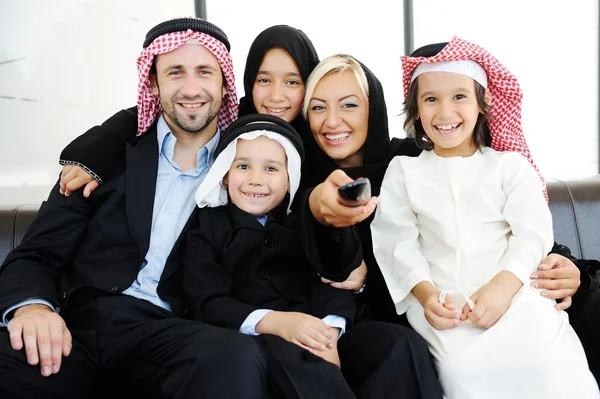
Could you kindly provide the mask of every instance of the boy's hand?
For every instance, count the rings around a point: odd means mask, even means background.
[[[460,314],[457,310],[451,299],[447,297],[444,306],[439,301],[439,292],[430,294],[426,300],[423,306],[425,313],[425,317],[432,326],[439,330],[454,328],[460,324]]]
[[[454,328],[460,324],[460,314],[456,309],[451,299],[448,296],[444,306],[439,301],[440,290],[434,287],[430,282],[422,281],[415,286],[411,291],[421,304],[424,310],[425,319],[435,328],[439,330]]]
[[[89,198],[90,195],[100,184],[89,174],[85,170],[78,166],[70,165],[65,165],[61,171],[60,188],[60,193],[68,197],[74,192],[85,185],[84,194],[84,198]]]
[[[281,312],[273,311],[264,316],[262,320],[257,324],[255,330],[259,333],[266,333],[276,335],[284,339],[316,354],[315,351],[324,351],[329,348],[333,348],[334,344],[333,338],[337,339],[339,332],[336,328],[331,328],[320,319],[307,314],[296,312]]]
[[[333,344],[331,348],[328,348],[323,351],[312,351],[313,354],[320,357],[325,360],[341,368],[341,365],[339,355],[337,348],[337,342],[339,335],[341,329],[333,327],[329,329],[333,333],[332,340]]]
[[[461,316],[462,321],[469,319],[473,325],[480,328],[487,329],[495,325],[508,309],[513,297],[519,290],[523,284],[513,273],[506,271],[500,271],[495,277],[473,294],[470,298],[475,304],[473,311],[469,308],[468,304],[464,306]]]

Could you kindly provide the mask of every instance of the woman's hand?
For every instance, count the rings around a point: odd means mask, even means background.
[[[542,296],[554,299],[563,300],[555,305],[557,310],[565,310],[571,306],[572,302],[572,297],[576,292],[580,284],[580,272],[576,265],[569,259],[559,254],[549,254],[543,261],[536,272],[531,275],[532,285],[535,288],[545,289],[541,293]]]
[[[85,185],[83,196],[87,199],[93,191],[99,186],[99,183],[89,174],[79,166],[71,165],[65,165],[62,170],[60,184],[60,193],[68,197],[74,192]]]
[[[345,281],[341,282],[335,282],[331,280],[321,277],[322,282],[330,285],[335,288],[355,291],[355,292],[361,289],[365,283],[367,274],[367,267],[363,259],[361,264],[358,268],[354,269]]]
[[[338,188],[353,181],[346,173],[339,169],[331,173],[325,181],[314,188],[309,197],[309,205],[312,213],[317,221],[323,225],[331,225],[338,228],[350,226],[361,222],[370,216],[375,209],[379,201],[378,197],[372,197],[366,202],[362,204],[354,204],[341,198],[338,192]]]

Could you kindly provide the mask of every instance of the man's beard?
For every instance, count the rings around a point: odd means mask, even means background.
[[[205,96],[199,96],[191,99],[185,98],[178,98],[167,104],[161,103],[163,110],[169,118],[178,128],[187,133],[195,134],[200,132],[216,118],[219,112],[221,106],[220,102],[215,102],[212,98]],[[186,115],[176,111],[176,103],[181,101],[186,102],[206,102],[202,107],[209,106],[208,110],[195,115],[190,114]]]

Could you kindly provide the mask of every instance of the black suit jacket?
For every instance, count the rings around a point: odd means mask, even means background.
[[[238,330],[249,314],[258,309],[302,312],[321,318],[331,314],[346,317],[348,329],[356,316],[356,306],[351,292],[334,288],[327,284],[322,283],[314,268],[321,261],[333,261],[358,266],[362,260],[359,238],[354,228],[340,229],[336,239],[332,239],[332,234],[323,234],[330,239],[314,244],[314,229],[325,229],[312,220],[312,215],[304,215],[307,223],[301,223],[299,215],[285,215],[284,205],[269,214],[264,227],[251,215],[230,204],[222,207],[201,209],[198,213],[199,225],[189,233],[184,258],[184,287],[191,300],[191,309],[196,318],[211,324]]]
[[[147,133],[126,144],[126,159],[115,166],[116,173],[112,179],[105,182],[86,200],[80,189],[68,198],[60,194],[58,184],[53,188],[47,201],[43,203],[38,213],[19,246],[9,254],[0,268],[0,311],[21,301],[33,297],[45,299],[56,306],[64,305],[71,293],[81,287],[95,287],[108,292],[120,292],[128,288],[136,278],[149,246],[158,163],[158,149],[156,124]],[[181,283],[182,276],[181,259],[186,234],[196,222],[196,217],[190,217],[174,247],[167,261],[158,286],[158,295],[171,304],[174,313],[183,313],[188,307]]]

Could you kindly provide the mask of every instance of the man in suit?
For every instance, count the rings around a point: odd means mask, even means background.
[[[182,288],[181,254],[186,234],[195,223],[193,194],[211,166],[220,134],[237,115],[237,101],[227,36],[217,27],[203,20],[184,18],[165,22],[148,31],[142,53],[137,62],[140,79],[138,94],[138,137],[127,144],[125,161],[115,166],[117,172],[112,179],[104,182],[88,200],[83,197],[81,190],[68,197],[60,195],[58,183],[44,203],[20,245],[6,259],[0,270],[0,313],[4,329],[0,329],[0,397],[88,397],[94,394],[99,382],[111,380],[111,396],[197,398],[262,398],[265,384],[265,361],[260,349],[248,336],[182,318],[188,307]]]

